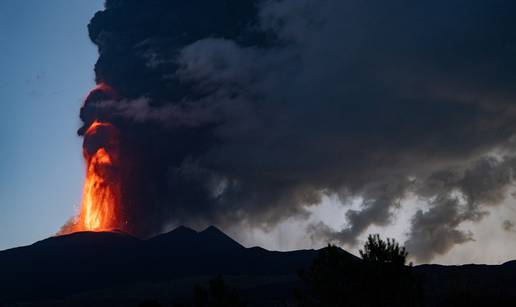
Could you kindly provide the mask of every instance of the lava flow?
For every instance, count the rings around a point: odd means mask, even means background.
[[[118,155],[117,132],[115,128],[109,123],[96,120],[87,128],[84,137],[83,153],[86,164],[86,177],[83,190],[82,202],[80,211],[77,217],[62,228],[60,234],[63,234],[80,231],[103,231],[117,229],[121,228],[120,195],[120,179],[118,175],[117,166]]]

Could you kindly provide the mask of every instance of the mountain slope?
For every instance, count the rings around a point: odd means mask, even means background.
[[[210,276],[215,274],[264,276],[273,275],[295,275],[301,269],[307,267],[318,252],[314,250],[287,252],[273,252],[258,248],[245,248],[216,228],[210,227],[200,233],[185,227],[180,227],[170,232],[147,240],[141,240],[120,232],[84,232],[49,238],[30,245],[0,252],[0,302],[16,301],[22,299],[54,298],[76,293],[115,286],[146,282],[164,282],[177,278],[192,276]],[[349,254],[350,259],[357,258]]]
[[[287,252],[269,251],[259,247],[246,248],[215,227],[210,227],[200,232],[184,227],[178,227],[172,231],[147,240],[141,240],[121,232],[83,232],[49,238],[24,247],[0,251],[0,306],[29,301],[29,306],[51,305],[56,306],[102,306],[102,297],[116,300],[118,304],[106,300],[105,306],[127,306],[150,294],[158,296],[165,302],[190,293],[194,284],[207,281],[212,276],[221,274],[241,289],[252,302],[276,298],[275,302],[292,299],[293,289],[299,286],[298,273],[300,269],[308,268],[320,251],[314,250],[303,250]],[[444,300],[452,294],[460,298],[468,295],[471,302],[490,302],[503,294],[513,293],[516,288],[516,260],[499,265],[468,265],[458,266],[422,265],[411,268],[424,288],[425,306],[444,306]],[[360,259],[342,250],[350,265],[360,265]]]

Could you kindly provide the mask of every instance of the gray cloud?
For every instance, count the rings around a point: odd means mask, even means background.
[[[464,168],[453,168],[434,173],[421,183],[415,193],[431,204],[428,211],[418,211],[412,220],[411,230],[406,245],[408,249],[418,261],[429,261],[436,255],[442,255],[449,251],[454,245],[464,243],[473,239],[472,233],[458,229],[462,222],[478,222],[487,214],[488,207],[499,205],[505,198],[514,182],[513,175],[516,161],[514,157],[499,158],[491,157],[484,157],[470,163]]]
[[[308,217],[307,207],[318,205],[324,195],[338,195],[344,205],[357,197],[364,201],[359,209],[349,210],[342,220],[349,223],[341,230],[334,231],[322,223],[310,227],[316,237],[352,245],[372,225],[384,226],[393,222],[392,211],[409,195],[415,195],[428,204],[428,209],[414,215],[406,244],[417,259],[428,260],[472,239],[472,234],[459,229],[464,221],[480,221],[488,207],[500,204],[512,182],[514,121],[516,94],[514,88],[516,63],[514,37],[516,4],[499,0],[490,2],[442,1],[415,3],[403,0],[385,1],[292,0],[256,2],[224,1],[225,5],[194,1],[182,7],[156,0],[149,4],[128,1],[107,1],[106,10],[96,15],[90,25],[90,36],[99,47],[100,57],[96,67],[97,79],[110,84],[120,94],[121,99],[91,99],[82,110],[81,117],[87,124],[95,117],[106,118],[121,128],[128,151],[137,153],[135,160],[141,167],[142,193],[135,199],[144,199],[148,203],[145,233],[156,232],[169,223],[236,225],[269,228],[290,217]]]
[[[412,230],[409,238],[405,243],[406,247],[417,260],[422,262],[431,260],[435,254],[444,254],[450,250],[454,245],[464,243],[473,240],[473,233],[456,229],[461,223],[470,219],[469,213],[460,212],[461,207],[457,198],[443,196],[437,199],[432,203],[430,208],[427,212],[418,211],[412,221]],[[481,217],[477,215],[477,219]]]
[[[510,232],[514,232],[515,230],[515,226],[516,226],[513,221],[508,220],[504,220],[502,226],[504,230]]]

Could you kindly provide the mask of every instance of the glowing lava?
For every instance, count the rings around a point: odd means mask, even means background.
[[[84,186],[81,210],[78,220],[78,227],[84,230],[103,230],[116,228],[116,197],[117,193],[114,191],[112,186],[102,174],[102,169],[111,166],[112,162],[111,158],[104,148],[99,148],[93,156],[88,159],[87,166],[87,173]]]
[[[59,234],[63,234],[80,231],[100,231],[111,230],[120,228],[121,214],[119,205],[120,195],[120,182],[117,170],[118,151],[116,130],[110,123],[102,122],[95,120],[88,128],[84,136],[84,140],[83,153],[86,164],[86,177],[83,190],[82,202],[80,211],[77,217],[62,228]]]

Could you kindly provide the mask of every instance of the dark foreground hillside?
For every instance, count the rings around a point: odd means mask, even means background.
[[[299,272],[308,269],[322,251],[304,250],[288,252],[273,252],[258,247],[245,248],[213,226],[200,233],[182,226],[173,231],[148,240],[142,240],[117,232],[86,232],[51,238],[27,246],[0,252],[0,306],[135,306],[147,299],[157,300],[164,306],[173,306],[176,302],[188,301],[197,285],[206,286],[216,275],[223,275],[227,286],[235,289],[248,306],[295,306],[297,302],[295,298],[304,287]],[[477,265],[451,266],[425,265],[408,268],[415,277],[414,281],[421,290],[421,306],[457,306],[465,301],[471,306],[487,306],[487,302],[497,302],[498,306],[507,306],[507,300],[516,298],[514,294],[516,287],[516,262],[511,262],[498,266]],[[354,268],[363,266],[360,259],[339,249],[339,259],[345,268]],[[370,282],[372,288],[382,287],[379,283]],[[379,289],[369,289],[372,296]]]
[[[308,266],[317,254],[316,250],[308,250],[288,252],[272,252],[258,247],[245,248],[213,226],[200,233],[182,226],[170,232],[147,240],[140,240],[123,233],[113,232],[85,232],[50,238],[25,247],[16,248],[0,252],[0,302],[6,303],[36,301],[69,297],[81,297],[81,293],[96,293],[95,296],[108,297],[112,293],[123,295],[147,297],[144,289],[150,289],[150,296],[156,296],[162,292],[182,294],[190,294],[192,284],[218,274],[236,276],[237,284],[249,284],[249,288],[256,287],[267,287],[274,283],[289,288],[298,281],[296,275],[301,268]],[[180,291],[182,280],[187,291]],[[349,253],[350,260],[356,258]]]

